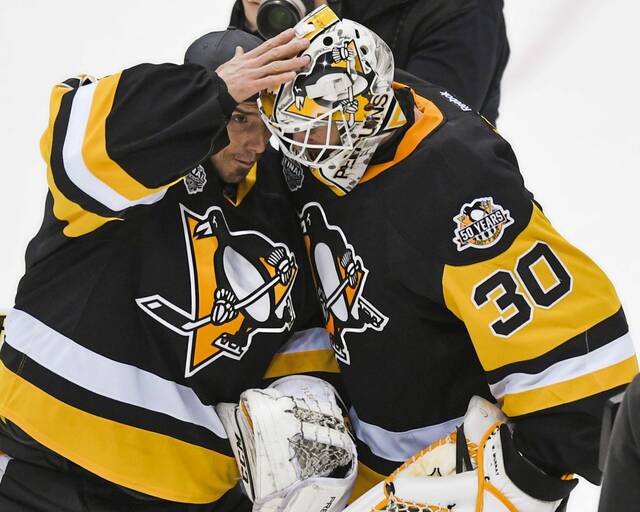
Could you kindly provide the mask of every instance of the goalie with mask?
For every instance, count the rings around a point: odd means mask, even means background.
[[[525,186],[511,147],[486,121],[446,90],[396,70],[389,50],[381,39],[362,25],[337,18],[329,8],[321,7],[301,21],[296,32],[309,40],[310,65],[289,82],[261,93],[259,105],[263,120],[278,140],[284,159],[282,167],[300,218],[319,296],[324,299],[326,320],[352,405],[350,411],[359,457],[359,474],[354,497],[364,494],[348,511],[381,510],[557,510],[576,483],[567,474],[576,473],[596,483],[601,479],[597,466],[599,419],[605,399],[626,386],[638,369],[624,314],[613,286],[596,264],[557,233]]]

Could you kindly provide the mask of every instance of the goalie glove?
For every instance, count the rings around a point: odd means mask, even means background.
[[[365,512],[380,511],[443,512],[451,510],[458,512],[551,512],[556,510],[577,484],[577,480],[563,480],[546,475],[528,461],[516,450],[504,415],[498,407],[475,395],[471,400],[462,425],[455,430],[409,459],[385,480],[374,487],[349,506],[344,512]]]
[[[239,404],[220,403],[215,408],[225,427],[240,471],[244,490],[253,503],[253,511],[268,512],[285,511],[332,512],[342,511],[351,493],[356,478],[357,458],[354,442],[345,424],[341,409],[336,402],[337,393],[334,388],[323,380],[313,377],[296,375],[279,379],[266,389],[248,389],[241,394]]]

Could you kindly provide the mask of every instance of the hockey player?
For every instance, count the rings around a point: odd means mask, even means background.
[[[313,308],[308,308],[301,269],[307,257],[295,253],[300,239],[297,219],[281,189],[281,176],[264,172],[258,160],[267,147],[269,135],[259,117],[254,97],[259,90],[289,80],[308,59],[292,57],[309,45],[289,31],[265,43],[238,30],[206,35],[188,49],[185,65],[139,65],[96,81],[83,74],[53,87],[50,121],[40,143],[49,187],[43,224],[26,251],[26,271],[6,323],[6,339],[0,355],[0,511],[148,511],[247,510],[251,506],[235,487],[239,477],[226,433],[212,405],[236,399],[242,390],[259,384],[270,359]],[[272,377],[287,368],[271,368]]]
[[[626,386],[638,369],[622,306],[611,283],[597,265],[556,232],[524,184],[510,145],[465,103],[443,89],[406,75],[401,82],[393,82],[393,57],[382,40],[362,25],[338,18],[328,7],[317,9],[295,27],[312,42],[306,52],[312,63],[292,81],[260,94],[260,111],[286,157],[282,167],[299,213],[321,303],[353,408],[350,415],[357,438],[360,465],[356,496],[383,479],[414,454],[442,438],[461,423],[472,394],[498,403],[512,426],[506,429],[496,421],[479,438],[494,471],[506,471],[518,492],[484,500],[486,510],[554,510],[575,484],[560,477],[575,472],[596,483],[601,479],[597,464],[599,430],[604,399]],[[470,480],[455,474],[425,481],[425,500],[417,510],[447,510],[455,501],[459,510],[482,510],[483,492],[473,493],[459,485]],[[465,466],[484,482],[482,465],[472,458]],[[389,510],[401,510],[395,498],[389,502]]]

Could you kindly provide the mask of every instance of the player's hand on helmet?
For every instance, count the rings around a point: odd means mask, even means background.
[[[276,87],[294,79],[297,71],[305,67],[309,62],[309,57],[295,57],[309,46],[309,40],[296,37],[293,29],[289,29],[268,40],[256,48],[246,53],[238,46],[234,58],[218,67],[215,71],[225,83],[230,94],[236,102],[240,103],[252,97],[262,90]]]
[[[451,510],[462,512],[552,512],[557,510],[563,499],[567,497],[576,484],[577,480],[563,480],[546,475],[523,457],[516,449],[505,417],[499,409],[482,398],[472,397],[463,424],[454,431],[412,457],[385,480],[367,492],[343,512],[350,512],[412,510],[418,511]]]

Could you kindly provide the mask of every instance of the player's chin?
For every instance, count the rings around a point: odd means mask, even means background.
[[[251,169],[255,162],[239,162],[235,160],[234,161],[233,165],[228,168],[224,174],[223,179],[225,182],[233,184],[241,182],[244,179]]]

